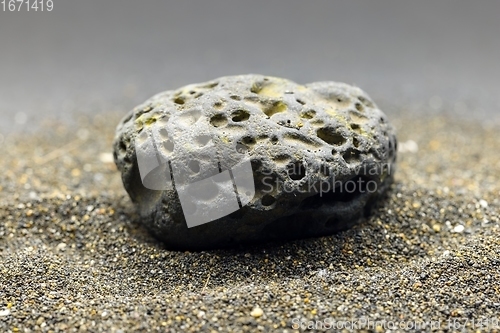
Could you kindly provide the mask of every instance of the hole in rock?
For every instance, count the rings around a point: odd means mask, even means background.
[[[303,179],[306,175],[306,171],[303,162],[299,161],[298,161],[288,165],[287,170],[290,179],[295,180],[299,180]]]
[[[261,202],[263,206],[270,206],[276,202],[276,199],[271,195],[267,194],[262,197]]]
[[[232,113],[232,121],[237,122],[245,121],[249,119],[250,115],[251,114],[247,111],[243,110],[236,110],[236,111]]]
[[[211,140],[211,136],[207,135],[200,135],[195,138],[195,142],[197,143],[199,147],[203,147],[207,145],[210,141]]]
[[[359,139],[355,137],[353,137],[353,143],[354,147],[358,148],[360,145]]]
[[[271,106],[267,106],[269,107],[263,109],[263,112],[269,117],[270,117],[277,113],[283,112],[287,110],[287,105],[281,101],[275,101]]]
[[[174,100],[174,103],[181,105],[183,105],[185,102],[185,98],[182,96],[178,96],[180,97],[176,97]]]
[[[200,171],[200,167],[199,162],[195,160],[192,160],[188,162],[188,166],[192,172],[197,173]]]
[[[347,149],[343,154],[342,156],[346,162],[346,163],[350,164],[359,162],[360,160],[360,152],[356,149]]]
[[[163,142],[163,146],[164,150],[168,153],[172,153],[174,150],[174,143],[168,139],[165,139]]]
[[[329,144],[334,145],[340,145],[345,144],[346,140],[340,133],[336,132],[333,128],[329,127],[325,127],[317,130],[317,136],[324,141]]]
[[[356,103],[355,106],[356,110],[360,111],[358,112],[362,112],[364,111],[364,107],[363,106],[361,103]]]
[[[302,112],[300,115],[301,118],[306,119],[311,119],[316,115],[316,111],[312,110],[307,110],[309,111]]]
[[[248,136],[246,136],[241,139],[241,141],[242,143],[247,146],[251,146],[256,144],[256,141],[254,137]]]
[[[227,124],[227,120],[225,116],[222,114],[217,114],[213,116],[212,116],[210,120],[210,123],[215,127],[221,127]]]

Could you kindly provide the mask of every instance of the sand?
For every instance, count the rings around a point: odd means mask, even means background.
[[[411,113],[390,116],[397,129],[400,146],[395,182],[387,196],[359,226],[333,236],[231,249],[199,252],[176,252],[167,250],[141,227],[112,160],[110,146],[120,114],[108,113],[91,118],[80,116],[77,127],[51,122],[35,133],[0,136],[0,168],[0,332],[71,332],[76,331],[107,332],[221,332],[294,332],[308,329],[359,331],[411,331],[415,330],[456,331],[489,330],[500,327],[500,231],[499,220],[500,170],[498,126],[457,119],[441,114],[427,118]]]

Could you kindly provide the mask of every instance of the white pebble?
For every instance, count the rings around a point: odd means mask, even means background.
[[[445,250],[443,253],[443,257],[444,255],[445,257],[450,255],[451,252],[449,250]]]
[[[409,141],[402,142],[399,144],[398,151],[401,153],[409,152],[410,153],[416,153],[418,150],[418,145],[415,141],[411,140],[407,140]]]
[[[258,306],[257,306],[250,312],[252,313],[250,313],[252,317],[257,318],[262,316],[263,314],[263,310]]]
[[[66,243],[62,242],[63,243],[59,243],[57,246],[57,250],[58,250],[60,251],[65,249],[67,245]]]
[[[452,231],[456,233],[461,233],[463,232],[465,228],[464,226],[459,224],[460,225],[456,225],[453,229]]]
[[[114,162],[114,158],[112,153],[100,153],[99,156],[100,161],[103,163],[112,163]]]
[[[11,312],[10,311],[9,309],[4,309],[6,310],[1,310],[0,313],[0,317],[4,317],[9,316]]]
[[[482,199],[478,201],[480,202],[479,203],[482,208],[487,208],[488,206],[488,202],[486,200]]]
[[[326,269],[320,269],[319,271],[318,269],[317,275],[320,277],[324,277],[328,276],[328,270]]]

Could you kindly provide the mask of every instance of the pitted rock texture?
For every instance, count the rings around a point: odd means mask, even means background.
[[[371,205],[387,188],[393,177],[397,147],[395,134],[385,115],[361,89],[343,83],[322,82],[300,85],[286,79],[257,75],[241,75],[224,77],[205,83],[189,85],[176,90],[159,93],[134,109],[118,125],[114,146],[115,161],[121,173],[125,188],[138,209],[142,222],[155,235],[171,248],[184,249],[202,249],[235,245],[240,243],[327,235],[349,227],[358,221],[368,210]],[[146,188],[141,180],[136,152],[138,139],[153,126],[162,125],[170,135],[157,148],[166,154],[172,153],[176,161],[202,174],[205,165],[216,162],[220,170],[233,167],[235,160],[245,158],[251,162],[255,192],[249,203],[233,213],[217,220],[191,228],[187,227],[178,195],[174,187],[166,190],[151,190]],[[209,136],[212,149],[207,149],[203,138]],[[193,155],[198,159],[193,168]],[[208,197],[205,205],[211,204]]]

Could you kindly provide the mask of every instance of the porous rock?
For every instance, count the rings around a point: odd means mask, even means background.
[[[240,75],[224,77],[205,83],[189,85],[176,90],[159,93],[131,111],[118,125],[114,145],[114,156],[126,190],[137,207],[142,223],[170,248],[187,249],[204,249],[250,242],[328,235],[351,226],[363,216],[376,198],[380,197],[392,180],[397,147],[395,134],[385,115],[361,89],[343,83],[322,82],[300,85],[285,79],[259,75]],[[219,172],[232,168],[239,160],[248,161],[252,169],[246,174],[253,178],[253,188],[246,192],[251,195],[246,199],[234,188],[228,189],[240,194],[238,203],[241,208],[226,216],[194,227],[188,227],[177,188],[183,182],[192,182],[205,178],[210,173],[203,173],[215,165]],[[165,169],[172,182],[170,187],[155,189],[144,185],[137,159],[137,151],[142,137],[147,138],[153,127],[165,132],[155,147],[160,153],[170,157]],[[195,206],[201,211],[220,205],[220,201],[208,197],[199,201]],[[180,180],[172,173],[173,163],[193,173],[193,177]]]

